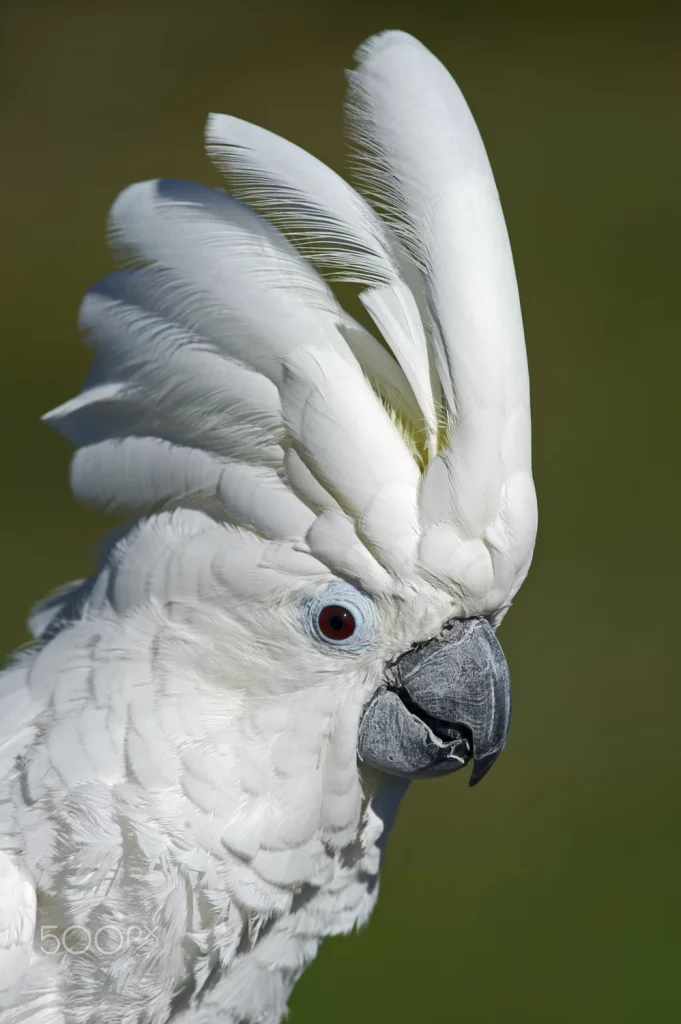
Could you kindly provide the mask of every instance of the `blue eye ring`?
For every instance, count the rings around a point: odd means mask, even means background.
[[[338,581],[330,583],[321,588],[314,594],[304,600],[302,607],[303,620],[307,630],[317,642],[329,648],[339,649],[353,653],[358,653],[368,648],[373,640],[376,629],[376,614],[372,601],[365,595],[351,584]]]

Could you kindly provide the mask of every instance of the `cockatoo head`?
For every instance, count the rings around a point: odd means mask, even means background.
[[[359,770],[414,777],[439,775],[473,761],[472,782],[484,775],[505,744],[510,714],[509,673],[494,631],[529,569],[537,524],[531,472],[529,394],[521,316],[509,243],[488,159],[466,102],[445,68],[408,35],[391,31],[364,44],[350,78],[349,121],[374,208],[330,169],[292,144],[230,116],[212,115],[207,130],[208,151],[231,185],[229,193],[177,181],[149,181],[127,189],[112,207],[111,238],[139,266],[110,275],[86,296],[80,321],[97,358],[83,394],[48,416],[77,446],[71,483],[81,498],[141,512],[145,517],[113,550],[88,599],[130,616],[152,615],[165,640],[155,648],[173,685],[162,691],[166,709],[174,708],[189,736],[181,756],[207,761],[224,782],[224,804],[244,808],[244,792],[252,797],[243,843],[254,837],[256,794],[278,792],[261,810],[299,838],[317,814],[340,834],[347,825]],[[353,282],[372,330],[343,310],[327,282]]]

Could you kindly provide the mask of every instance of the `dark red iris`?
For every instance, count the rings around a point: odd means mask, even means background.
[[[324,607],[319,615],[318,623],[321,633],[326,637],[333,640],[345,640],[354,633],[356,627],[355,620],[352,614],[347,608],[337,605],[332,605]]]

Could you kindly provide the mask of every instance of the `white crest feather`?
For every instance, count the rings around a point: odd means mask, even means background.
[[[213,114],[209,119],[206,133],[208,153],[233,184],[237,193],[286,232],[304,255],[337,280],[355,281],[372,287],[362,295],[363,302],[388,343],[405,374],[420,406],[428,448],[434,455],[437,433],[435,399],[431,387],[428,346],[420,316],[409,291],[401,277],[395,243],[391,243],[386,228],[367,202],[347,183],[328,167],[302,149],[266,130],[226,115]]]
[[[350,519],[354,540],[390,573],[407,577],[415,569],[480,610],[507,603],[527,571],[537,525],[530,467],[529,391],[519,302],[508,238],[485,148],[461,92],[443,66],[416,39],[394,31],[371,39],[358,52],[358,66],[350,75],[349,110],[373,199],[388,223],[338,175],[290,142],[235,118],[212,114],[207,129],[207,150],[251,207],[223,192],[179,181],[145,182],[127,189],[113,205],[110,224],[113,243],[144,267],[111,275],[85,297],[80,322],[97,356],[84,393],[47,417],[81,448],[73,460],[72,483],[79,496],[113,507],[198,506],[270,538],[317,544],[334,572],[347,565],[347,529],[335,553],[328,525],[339,512]],[[349,317],[316,270],[364,285],[361,298],[388,348]],[[437,423],[440,397],[444,398],[444,422]]]
[[[421,502],[424,525],[445,521],[459,538],[484,537],[491,526],[509,514],[529,522],[518,563],[527,564],[533,547],[536,516],[530,469],[529,390],[523,331],[514,268],[504,220],[489,162],[478,129],[460,90],[442,64],[416,40],[402,32],[388,32],[368,40],[357,53],[358,66],[350,75],[349,111],[351,128],[360,147],[360,168],[369,191],[423,271],[436,364],[449,413],[448,445],[426,472]],[[509,509],[510,494],[523,503],[522,509]],[[518,475],[527,481],[520,487],[513,483]],[[447,471],[441,472],[437,464],[444,461]]]

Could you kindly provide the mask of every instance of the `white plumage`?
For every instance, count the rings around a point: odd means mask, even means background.
[[[396,240],[390,241],[386,227],[368,203],[337,174],[301,149],[269,132],[235,118],[224,115],[211,115],[207,128],[207,151],[234,184],[235,192],[288,233],[306,257],[337,280],[354,281],[366,286],[361,298],[376,325],[390,341],[392,352],[403,370],[418,403],[430,449],[434,449],[437,439],[436,411],[430,376],[428,349],[423,325],[412,294],[401,278]]]
[[[386,664],[455,617],[485,616],[498,623],[528,571],[537,524],[530,460],[529,389],[520,311],[508,239],[485,149],[463,97],[443,66],[411,36],[391,31],[365,42],[350,78],[349,112],[371,204],[315,158],[270,133],[223,114],[208,119],[207,147],[238,197],[181,181],[144,182],[122,192],[110,215],[111,242],[139,266],[112,274],[85,296],[80,323],[95,360],[83,392],[45,417],[77,446],[70,478],[78,498],[143,516],[113,538],[96,574],[51,596],[31,614],[37,640],[0,678],[0,1008],[0,1024],[162,1024],[166,1021],[277,1024],[291,988],[323,938],[365,922],[376,898],[380,850],[404,784],[357,763],[357,733],[362,709],[380,684]],[[349,595],[363,639],[350,648],[326,646],[308,630],[305,609],[323,593]],[[323,277],[358,283],[375,335],[348,316]]]

